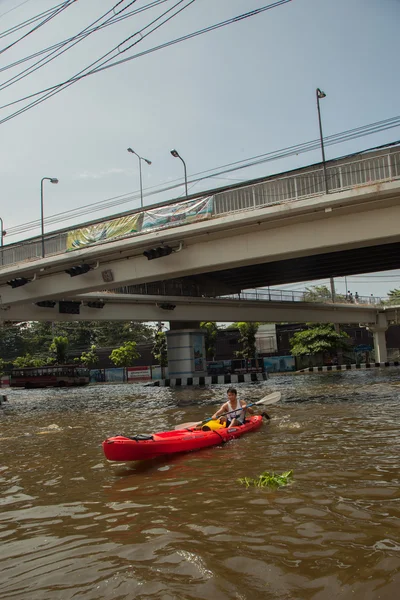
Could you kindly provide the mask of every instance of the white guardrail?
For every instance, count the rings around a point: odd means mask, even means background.
[[[315,168],[305,168],[298,171],[294,175],[272,176],[262,182],[245,186],[237,187],[213,194],[213,208],[209,217],[213,218],[234,212],[252,210],[268,206],[295,201],[325,194],[324,172],[322,166]],[[364,158],[359,158],[359,155],[326,163],[327,179],[329,192],[337,192],[361,186],[400,179],[400,150],[395,146],[392,150],[385,149],[372,152]],[[4,246],[0,252],[0,268],[7,266],[41,258],[42,254],[41,237],[36,237],[25,241]],[[91,223],[86,223],[45,235],[45,257],[52,256],[67,252],[67,240],[69,232],[85,227],[90,227]],[[142,209],[129,212],[103,220],[108,222],[130,215],[137,215]],[[145,208],[149,213],[171,205],[171,201],[159,205]],[[189,197],[192,201],[210,196],[210,192],[204,192],[196,196]],[[122,237],[136,236],[142,233],[138,231]],[[175,205],[179,205],[180,201],[175,201]],[[103,222],[96,219],[97,224]],[[112,237],[106,241],[112,241]]]
[[[264,288],[237,293],[221,297],[236,300],[282,302],[301,302],[332,303],[332,298],[320,296],[312,291],[308,290],[300,291],[280,290],[272,289],[268,291]],[[335,303],[343,303],[360,305],[365,306],[382,306],[387,302],[387,298],[371,296],[348,296],[336,294],[335,299]]]

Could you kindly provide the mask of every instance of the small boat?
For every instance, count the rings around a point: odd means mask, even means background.
[[[102,443],[104,454],[108,460],[122,462],[151,459],[160,456],[193,451],[227,442],[257,429],[261,426],[263,417],[259,415],[249,417],[244,424],[240,426],[210,430],[206,431],[192,427],[165,432],[155,433],[150,435],[144,434],[128,437],[119,435],[108,438]]]

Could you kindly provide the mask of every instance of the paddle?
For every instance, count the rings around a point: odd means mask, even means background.
[[[253,403],[247,404],[247,407],[258,405],[269,405],[277,403],[281,398],[281,392],[274,392],[264,397],[260,400]],[[212,417],[204,421],[183,423],[178,425],[173,429],[177,430],[182,429],[186,429],[192,427],[196,427],[200,425],[204,425],[209,421],[213,420]],[[223,416],[237,412],[234,410],[224,414]]]

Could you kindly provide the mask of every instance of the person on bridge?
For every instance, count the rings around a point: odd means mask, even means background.
[[[250,415],[255,413],[251,408],[248,408],[246,402],[237,398],[237,390],[231,386],[227,391],[228,400],[222,405],[220,409],[216,411],[212,417],[212,419],[216,419],[221,416],[220,421],[226,423],[226,427],[230,427],[244,425],[246,411],[249,411]],[[225,417],[223,413],[229,413]]]

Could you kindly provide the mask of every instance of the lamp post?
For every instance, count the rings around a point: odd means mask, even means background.
[[[321,121],[320,104],[320,99],[326,98],[326,94],[319,88],[316,89],[316,94],[318,114],[320,136],[320,140],[323,165],[324,176],[325,190],[326,194],[329,194],[328,186],[326,166],[324,146],[323,140],[322,125]]]
[[[176,149],[174,149],[170,151],[170,152],[173,157],[178,158],[181,160],[184,166],[185,189],[186,197],[187,199],[188,195],[188,191],[187,174],[186,164],[182,157],[181,157]]]
[[[324,177],[325,193],[327,194],[329,193],[327,176],[325,155],[323,139],[322,124],[321,120],[320,105],[320,99],[326,98],[326,94],[319,88],[316,88],[316,94],[319,126],[320,138],[321,149],[323,166]],[[334,278],[330,276],[330,285],[331,289],[332,301],[335,302],[335,298],[336,294],[335,289]],[[335,330],[339,333],[339,326],[337,323],[335,326]]]
[[[1,256],[1,263],[3,266],[3,244],[4,236],[5,236],[7,232],[4,229],[3,219],[0,216],[0,238]]]
[[[134,154],[138,158],[139,162],[139,169],[140,185],[140,189],[141,207],[143,207],[143,197],[142,178],[141,161],[143,160],[149,165],[153,164],[152,163],[151,161],[137,154],[131,147],[126,150],[130,153]]]
[[[41,180],[41,235],[42,255],[43,259],[45,256],[44,235],[44,213],[43,192],[43,184],[45,180],[49,181],[53,184],[58,184],[59,180],[57,178],[43,177]]]

